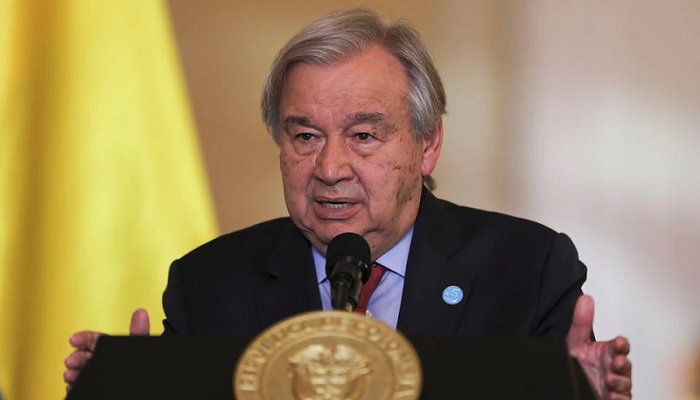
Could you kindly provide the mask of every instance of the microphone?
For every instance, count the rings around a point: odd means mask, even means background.
[[[342,233],[332,239],[328,246],[326,254],[326,273],[331,285],[331,303],[333,310],[342,310],[351,311],[357,306],[362,286],[370,278],[370,270],[371,252],[369,246],[362,236],[354,233]]]

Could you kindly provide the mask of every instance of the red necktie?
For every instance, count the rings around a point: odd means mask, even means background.
[[[364,284],[362,288],[358,306],[354,310],[355,313],[365,314],[369,300],[372,294],[378,285],[383,275],[386,270],[386,268],[380,264],[374,263],[371,269],[371,273],[370,277],[366,283]]]

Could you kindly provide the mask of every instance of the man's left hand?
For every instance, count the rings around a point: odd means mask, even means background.
[[[591,340],[591,336],[594,314],[594,305],[592,297],[583,294],[578,300],[575,307],[573,319],[567,338],[567,342],[569,354],[578,360],[586,374],[591,384],[602,400],[627,400],[632,398],[631,391],[632,384],[631,375],[632,366],[628,356],[630,349],[629,341],[621,335],[610,341],[596,342]]]

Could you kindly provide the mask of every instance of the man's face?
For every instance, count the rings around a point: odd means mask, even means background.
[[[371,245],[373,260],[389,250],[408,230],[415,221],[420,200],[422,177],[431,173],[439,156],[443,128],[437,127],[428,140],[415,140],[411,132],[411,119],[406,98],[408,79],[400,62],[383,48],[376,47],[339,65],[328,67],[298,64],[288,73],[282,93],[280,108],[280,162],[287,208],[293,221],[317,249],[324,254],[331,239],[342,232],[352,232],[362,235]]]

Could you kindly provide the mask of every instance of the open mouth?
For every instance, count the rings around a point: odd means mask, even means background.
[[[345,202],[321,202],[320,204],[325,208],[336,210],[346,208],[350,206],[352,204]]]

